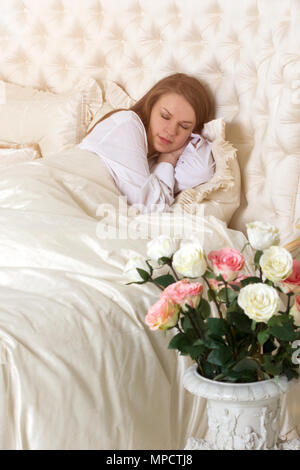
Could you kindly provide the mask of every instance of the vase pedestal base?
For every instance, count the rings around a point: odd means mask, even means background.
[[[215,446],[209,442],[204,439],[197,439],[192,437],[188,439],[186,446],[184,450],[221,450],[214,447]],[[288,441],[283,441],[279,440],[276,446],[272,449],[267,450],[300,450],[300,439],[293,439]],[[244,450],[262,450],[260,449],[250,449],[246,447]],[[230,450],[229,448],[225,450]]]

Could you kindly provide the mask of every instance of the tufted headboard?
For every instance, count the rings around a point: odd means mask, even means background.
[[[201,79],[214,98],[216,106],[216,117],[224,117],[227,124],[226,137],[237,148],[242,177],[242,202],[231,222],[231,227],[245,232],[245,222],[258,219],[276,224],[281,230],[284,242],[296,236],[295,224],[300,217],[300,26],[300,4],[299,0],[151,0],[10,0],[1,3],[0,30],[0,78],[14,83],[62,92],[72,88],[83,75],[113,80],[123,87],[134,99],[138,98],[161,77],[180,71],[188,73]]]

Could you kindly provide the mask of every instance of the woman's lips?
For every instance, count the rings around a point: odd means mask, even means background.
[[[167,145],[172,143],[172,142],[160,136],[159,137],[159,138],[162,144]]]

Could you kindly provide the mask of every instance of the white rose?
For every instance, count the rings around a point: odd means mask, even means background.
[[[177,249],[177,240],[176,240],[164,235],[161,235],[156,238],[152,240],[147,243],[147,256],[153,260],[157,260],[162,257],[166,257],[170,258]]]
[[[182,246],[178,251],[176,251],[173,257],[173,265],[177,272],[187,277],[197,277],[202,276],[205,272],[207,268],[207,264],[204,255],[203,249],[198,245],[191,243]]]
[[[146,271],[150,274],[150,270],[144,258],[140,256],[133,256],[127,263],[125,267],[124,266],[123,274],[129,282],[138,282],[143,280],[136,268],[142,269]]]
[[[250,244],[255,250],[265,250],[271,246],[279,244],[279,230],[274,226],[270,224],[258,221],[246,224],[247,229],[247,233]]]
[[[238,304],[249,318],[258,322],[262,322],[267,323],[270,318],[274,315],[276,315],[280,307],[280,299],[276,289],[263,283],[258,283],[254,284],[250,284],[242,288],[238,296]]]
[[[274,282],[280,281],[285,279],[292,273],[293,267],[293,259],[289,251],[282,247],[276,246],[272,246],[264,251],[259,263],[261,267],[263,273],[266,278]]]

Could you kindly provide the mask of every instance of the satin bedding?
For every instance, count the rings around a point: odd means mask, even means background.
[[[206,429],[205,401],[194,397],[183,389],[180,378],[189,363],[187,359],[166,348],[171,336],[150,331],[143,321],[150,305],[156,301],[160,291],[152,285],[124,285],[123,268],[132,254],[137,253],[146,256],[146,239],[100,239],[97,230],[101,216],[96,214],[99,204],[106,203],[117,207],[119,193],[100,158],[91,152],[76,147],[50,158],[20,164],[1,170],[0,183],[0,449],[183,449],[188,436],[201,437]],[[213,217],[207,217],[203,223],[208,235],[204,239],[205,250],[216,249],[226,245],[242,248],[246,239],[241,233],[227,229],[224,223]]]

